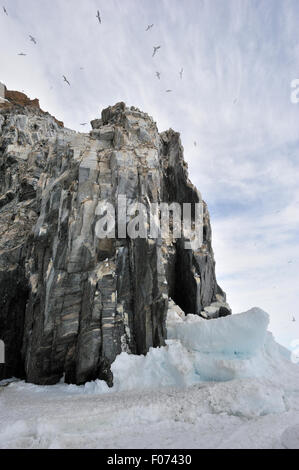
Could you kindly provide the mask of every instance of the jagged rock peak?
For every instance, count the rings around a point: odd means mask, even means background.
[[[38,384],[55,384],[64,375],[67,382],[80,384],[97,378],[105,379],[110,386],[114,380],[109,366],[122,351],[145,355],[150,347],[164,346],[167,333],[165,322],[169,297],[187,313],[191,312],[209,318],[231,313],[225,297],[216,280],[214,257],[211,244],[211,228],[207,206],[203,202],[203,244],[196,249],[186,248],[185,238],[155,237],[134,238],[126,233],[120,218],[119,197],[126,197],[126,209],[132,209],[137,202],[142,203],[148,216],[152,203],[198,203],[202,197],[189,180],[179,134],[171,130],[159,134],[154,120],[136,108],[119,103],[103,110],[100,118],[93,121],[91,133],[77,133],[60,127],[50,115],[42,113],[29,106],[12,106],[0,108],[0,294],[0,338],[5,341],[7,363],[0,367],[0,377],[19,376]],[[114,237],[100,237],[98,227],[104,202],[114,207],[116,223]],[[127,213],[124,225],[132,221],[132,212]]]

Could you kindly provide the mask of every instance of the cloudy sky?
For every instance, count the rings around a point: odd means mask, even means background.
[[[299,77],[299,0],[104,0],[3,0],[8,16],[0,10],[0,79],[10,89],[24,90],[31,98],[38,97],[42,107],[63,121],[67,127],[80,130],[80,124],[99,116],[101,109],[118,101],[139,107],[154,117],[160,132],[170,127],[180,132],[191,177],[208,203],[211,215],[218,279],[235,313],[257,305],[270,313],[272,332],[286,346],[299,337],[298,279],[299,275],[299,104],[291,104],[291,81]],[[162,47],[152,58],[153,45]],[[96,18],[97,9],[101,11],[102,25]],[[37,39],[37,46],[30,42],[29,33]],[[71,87],[63,82],[63,74],[69,79]],[[184,71],[182,81],[178,73],[182,67]],[[153,23],[153,28],[146,32],[147,25]],[[155,75],[156,71],[161,72],[161,81]],[[27,53],[26,57],[17,56],[21,52]],[[293,314],[298,322],[290,321]]]

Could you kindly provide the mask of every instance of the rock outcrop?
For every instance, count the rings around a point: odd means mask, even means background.
[[[40,107],[39,100],[36,98],[32,100],[28,97],[25,93],[17,91],[9,90],[0,82],[0,109],[8,109],[12,112],[23,114],[20,108],[24,107],[38,110],[42,114],[50,116],[48,113],[43,111]],[[58,121],[55,117],[51,116],[60,127],[64,127],[63,121]]]
[[[211,231],[208,211],[205,202],[203,212],[203,244],[198,250],[185,249],[184,239],[161,238],[97,238],[98,204],[104,200],[116,205],[119,196],[126,195],[128,206],[138,200],[148,209],[152,202],[196,203],[200,201],[199,193],[189,180],[179,134],[171,130],[159,134],[153,120],[145,113],[121,103],[103,110],[101,118],[91,122],[92,130],[89,134],[77,133],[66,129],[51,116],[36,106],[23,104],[0,106],[0,337],[6,344],[6,365],[0,365],[0,378],[16,376],[38,384],[55,384],[64,375],[66,382],[79,384],[98,378],[105,379],[110,386],[114,380],[109,367],[119,353],[126,351],[136,354],[146,354],[150,347],[163,346],[166,336],[166,317],[169,297],[187,313],[192,312],[208,318],[231,313],[224,294],[216,282],[214,257],[211,245]]]

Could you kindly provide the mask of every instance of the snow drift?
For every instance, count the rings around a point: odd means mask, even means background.
[[[225,381],[241,378],[265,378],[277,384],[287,380],[290,386],[293,382],[289,377],[294,375],[295,387],[298,382],[298,369],[290,360],[290,352],[276,343],[271,333],[267,331],[269,320],[268,314],[259,308],[255,308],[243,313],[207,321],[196,315],[190,314],[186,316],[177,308],[169,308],[167,322],[168,341],[165,347],[151,349],[146,356],[133,356],[126,353],[121,354],[112,365],[112,369],[114,377],[114,390],[118,391],[148,388],[158,388],[162,386],[187,386],[206,381]]]
[[[299,403],[299,366],[290,362],[290,352],[278,345],[267,330],[269,316],[260,309],[254,308],[247,312],[213,320],[204,320],[194,315],[184,315],[180,309],[172,304],[169,310],[167,322],[168,338],[166,346],[150,350],[146,356],[136,356],[125,353],[120,354],[113,364],[114,386],[109,389],[106,382],[98,380],[79,386],[62,383],[52,386],[39,386],[21,382],[9,383],[7,387],[0,387],[0,410],[2,429],[0,440],[0,448],[136,448],[291,448],[298,447]]]
[[[137,356],[124,352],[119,355],[111,366],[114,379],[113,387],[109,389],[105,381],[99,380],[80,386],[60,384],[55,386],[71,393],[85,393],[89,394],[151,389],[157,389],[163,387],[185,387],[205,382],[221,382],[235,379],[256,378],[266,379],[276,386],[283,386],[287,383],[290,388],[297,389],[299,377],[299,367],[290,361],[290,352],[275,341],[271,333],[267,331],[269,320],[268,314],[259,308],[254,308],[246,312],[216,319],[206,320],[194,314],[185,315],[173,302],[168,312],[167,323],[168,340],[165,347],[151,348],[146,356]],[[40,387],[32,386],[36,391]]]
[[[170,309],[168,313],[167,326],[168,338],[166,347],[151,349],[146,356],[133,356],[123,352],[112,365],[112,370],[114,377],[114,390],[128,390],[166,386],[188,386],[204,381],[221,381],[230,380],[235,378],[256,377],[266,374],[271,360],[271,351],[277,348],[271,335],[267,333],[269,318],[267,314],[259,309],[255,308],[245,313],[207,321],[196,315],[179,315],[176,310]]]
[[[238,355],[241,356],[250,356],[254,354],[263,347],[266,337],[269,320],[269,315],[262,310],[257,308],[253,308],[247,312],[220,318],[214,319],[207,321],[198,316],[192,315],[188,315],[182,318],[175,310],[170,309],[168,313],[167,326],[168,338],[175,339],[179,339],[190,350],[212,354],[224,354],[230,356]]]

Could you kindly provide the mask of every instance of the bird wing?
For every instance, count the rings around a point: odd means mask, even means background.
[[[154,49],[153,56],[156,54],[157,50],[158,50],[162,47],[160,46],[154,46]]]

